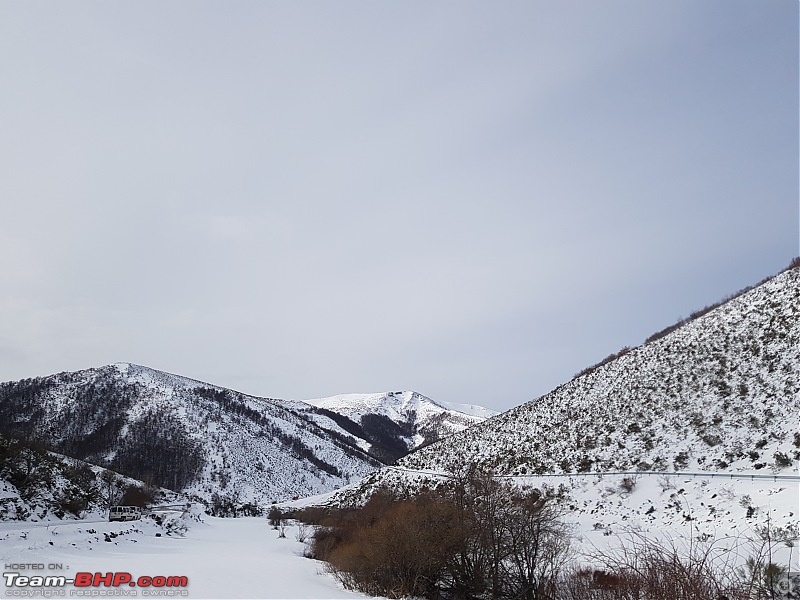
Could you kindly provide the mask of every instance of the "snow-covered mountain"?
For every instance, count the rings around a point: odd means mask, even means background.
[[[412,390],[371,394],[348,394],[305,401],[311,405],[340,414],[361,425],[364,430],[384,439],[384,444],[396,452],[395,458],[405,455],[410,451],[466,429],[497,413],[481,406],[437,402]]]
[[[550,487],[562,495],[571,520],[581,525],[581,537],[639,526],[644,531],[666,531],[686,522],[695,530],[676,534],[695,536],[702,520],[703,535],[736,535],[770,526],[797,536],[798,462],[800,455],[800,269],[796,260],[791,268],[713,309],[700,311],[696,318],[587,370],[543,396],[416,451],[321,502],[339,505],[359,502],[380,486],[411,489],[434,486],[467,465],[480,465],[500,477],[511,477],[521,486]]]
[[[0,384],[0,433],[35,440],[47,448],[103,466],[156,485],[198,496],[223,510],[225,506],[267,502],[329,490],[369,473],[382,464],[362,448],[365,444],[343,429],[335,420],[302,403],[250,396],[208,384],[129,363],[119,363],[107,366]]]
[[[703,470],[741,472],[789,472],[800,457],[800,268],[792,268],[655,340],[621,354],[613,360],[579,376],[547,394],[411,454],[397,463],[406,468],[444,470],[455,455],[487,466],[504,475],[578,472]]]
[[[481,419],[447,409],[414,392],[377,395],[358,410],[342,412],[298,401],[255,397],[185,377],[129,363],[118,363],[96,368],[0,384],[0,433],[38,442],[42,447],[114,470],[155,485],[192,495],[212,504],[221,515],[235,506],[258,505],[328,491],[361,477],[407,453],[421,441],[435,439]]]

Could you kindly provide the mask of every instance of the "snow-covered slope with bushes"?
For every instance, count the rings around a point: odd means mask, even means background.
[[[588,370],[548,394],[407,455],[394,466],[383,469],[319,502],[334,505],[358,504],[380,486],[407,491],[434,487],[468,465],[477,464],[503,478],[513,478],[519,485],[559,490],[566,520],[576,525],[576,536],[590,546],[601,547],[618,535],[634,534],[684,540],[725,538],[734,545],[741,539],[760,539],[767,530],[797,543],[800,482],[797,468],[800,450],[800,268],[790,269],[668,333]]]
[[[791,472],[800,456],[800,433],[797,420],[800,413],[800,269],[794,267],[661,338],[634,349],[536,399],[418,451],[398,462],[406,468],[444,470],[455,455],[484,465],[503,475],[574,472],[705,470],[743,472]]]
[[[152,505],[183,503],[189,501],[186,497],[171,491],[146,485],[142,482],[82,461],[45,450],[39,446],[19,439],[0,435],[0,521],[15,521],[44,522],[93,518],[107,518],[109,506],[125,503],[142,501]]]

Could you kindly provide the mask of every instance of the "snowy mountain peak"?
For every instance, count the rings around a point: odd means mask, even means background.
[[[401,420],[413,412],[419,417],[423,415],[436,414],[447,411],[458,413],[481,420],[493,416],[495,412],[487,408],[465,404],[450,404],[433,400],[417,392],[410,391],[400,392],[383,392],[372,394],[342,394],[325,398],[318,398],[304,401],[309,404],[332,410],[349,417],[359,417],[364,414],[371,413],[379,413],[384,414],[396,420]]]
[[[407,451],[461,431],[494,415],[495,411],[479,406],[451,404],[437,402],[415,391],[396,391],[368,394],[345,394],[325,398],[306,400],[308,404],[343,415],[355,422],[366,426],[374,422],[377,416],[382,417],[398,426],[402,432],[401,437],[405,440]]]
[[[128,362],[118,362],[94,369],[86,369],[87,373],[99,371],[113,373],[115,369],[118,374],[130,383],[137,383],[149,386],[186,387],[202,386],[215,389],[226,389],[200,380],[170,373],[146,366]]]

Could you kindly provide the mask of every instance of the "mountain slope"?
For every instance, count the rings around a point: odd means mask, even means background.
[[[588,557],[596,556],[598,548],[619,548],[632,540],[661,540],[669,549],[706,541],[735,565],[741,565],[770,539],[780,546],[773,558],[786,565],[798,538],[797,500],[800,482],[796,467],[800,452],[800,269],[793,268],[662,336],[588,370],[550,393],[417,451],[335,494],[305,502],[338,506],[360,505],[381,486],[404,493],[433,488],[453,480],[460,483],[478,464],[502,479],[509,478],[524,489],[534,487],[555,498],[566,519],[575,529],[576,548]]]
[[[534,400],[405,457],[398,464],[407,468],[443,470],[455,455],[490,467],[500,474],[516,475],[578,471],[677,470],[779,471],[790,468],[800,456],[800,434],[797,420],[800,413],[800,269],[793,268],[655,341],[632,350]]]
[[[109,506],[137,501],[147,502],[151,505],[185,503],[188,499],[168,490],[152,487],[89,463],[45,450],[38,446],[21,439],[0,435],[0,521],[49,521],[59,519],[106,518]]]
[[[424,441],[432,441],[483,419],[448,409],[413,391],[373,395],[364,402],[350,402],[350,410],[341,410],[341,402],[330,411],[321,400],[316,407],[304,402],[254,397],[202,382],[126,362],[92,369],[0,384],[0,433],[30,439],[51,450],[112,469],[148,483],[194,495],[213,505],[220,515],[245,504],[260,504],[332,490],[395,460]],[[487,411],[473,406],[473,412]]]
[[[98,368],[0,384],[0,433],[31,439],[52,450],[110,468],[149,483],[195,495],[222,507],[233,504],[260,503],[329,490],[371,472],[382,463],[367,454],[353,437],[332,419],[318,414],[309,417],[310,405],[251,396],[125,362]]]

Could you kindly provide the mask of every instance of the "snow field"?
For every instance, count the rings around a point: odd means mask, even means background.
[[[346,591],[329,575],[325,574],[321,563],[302,557],[304,545],[295,539],[296,526],[286,527],[286,538],[280,539],[263,518],[224,519],[204,516],[202,522],[192,521],[183,535],[171,535],[151,520],[112,523],[102,520],[43,523],[0,522],[0,554],[4,565],[23,564],[44,564],[45,570],[18,571],[27,575],[63,575],[69,578],[80,572],[129,572],[135,579],[141,576],[186,576],[188,580],[188,598],[285,598],[289,599],[368,598],[361,594]],[[142,597],[145,589],[128,588]],[[47,565],[60,564],[62,569],[47,569]]]
[[[690,543],[712,544],[721,558],[740,566],[756,549],[767,526],[773,539],[788,534],[795,549],[782,542],[775,544],[776,551],[775,560],[785,565],[791,564],[791,571],[800,571],[798,529],[800,521],[800,482],[781,480],[775,481],[682,476],[593,474],[585,476],[528,478],[514,478],[519,485],[564,487],[568,494],[566,520],[574,524],[575,546],[579,553],[587,556],[618,547],[634,538],[656,540],[685,549]]]

